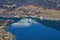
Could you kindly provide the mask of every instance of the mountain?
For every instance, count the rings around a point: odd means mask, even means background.
[[[6,16],[7,18],[9,15],[10,17],[19,15],[19,16],[24,16],[24,15],[32,15],[33,17],[34,15],[38,15],[37,17],[39,16],[49,16],[49,17],[57,17],[57,18],[60,18],[59,14],[60,15],[60,0],[0,0],[0,9],[3,9],[7,11],[4,11],[2,13],[0,13],[0,16]],[[7,5],[7,6],[3,6],[3,5]],[[14,5],[16,5],[15,7]],[[13,4],[15,4],[13,5]],[[9,6],[11,6],[9,7]],[[8,7],[7,7],[8,6]],[[14,7],[13,6],[14,6]]]
[[[7,7],[3,7],[3,5],[8,4],[10,5],[15,4],[18,6],[16,7],[22,6],[26,5],[24,6],[29,5],[34,5],[39,6],[50,9],[52,8],[55,9],[60,10],[60,0],[0,0],[0,6],[1,8],[5,8]]]

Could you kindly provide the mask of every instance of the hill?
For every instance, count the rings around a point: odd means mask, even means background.
[[[29,5],[27,6],[22,6],[15,9],[16,10],[11,12],[14,13],[15,13],[20,16],[26,15],[30,15],[35,16],[36,14],[37,17],[42,16],[51,17],[56,18],[60,18],[59,14],[60,16],[60,10],[50,9],[46,9],[42,7],[38,6]]]

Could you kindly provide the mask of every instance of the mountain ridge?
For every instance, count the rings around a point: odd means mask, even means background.
[[[18,8],[20,6],[31,5],[40,6],[45,8],[52,9],[60,10],[60,0],[0,0],[0,8],[7,8],[2,6],[4,5],[2,4],[16,4]]]

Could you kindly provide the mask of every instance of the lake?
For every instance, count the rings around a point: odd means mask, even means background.
[[[41,20],[37,20],[37,21],[35,19],[30,19],[30,18],[28,19],[26,18],[21,19],[20,21],[16,22],[9,25],[7,30],[12,33],[12,34],[16,36],[16,40],[60,40],[60,22],[50,21],[51,20],[47,21],[47,20],[42,20],[42,21]],[[29,22],[28,20],[30,20]],[[26,25],[28,25],[27,27]],[[32,21],[32,20],[34,20]],[[22,22],[22,21],[24,21]],[[33,21],[35,21],[33,22]],[[34,23],[34,22],[36,22]],[[26,24],[24,25],[24,24]],[[26,21],[27,20],[27,21]],[[28,22],[27,21],[28,21]],[[31,21],[32,21],[32,22]],[[24,23],[23,23],[24,22]],[[50,25],[51,24],[51,25]]]

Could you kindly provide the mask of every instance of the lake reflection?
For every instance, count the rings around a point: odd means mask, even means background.
[[[18,25],[19,23],[19,21],[16,27],[16,24],[15,26],[11,24],[10,26],[9,24],[8,31],[9,31],[13,33],[16,37],[16,40],[60,40],[60,31],[57,30],[52,28],[53,27],[49,28],[48,26],[45,26],[45,25],[38,22],[37,24],[33,23],[29,26],[27,27],[26,25],[25,27],[23,23],[23,26]],[[28,21],[28,23],[31,23],[31,21]],[[17,27],[18,27],[19,28],[14,28]],[[35,19],[34,21],[36,22]],[[25,20],[26,22],[26,19]],[[30,18],[30,20],[31,20],[31,19]]]

